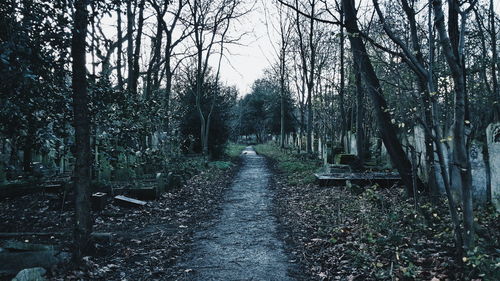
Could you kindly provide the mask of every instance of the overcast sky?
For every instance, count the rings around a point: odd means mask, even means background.
[[[267,68],[274,59],[274,49],[267,33],[266,22],[266,13],[272,12],[272,1],[267,0],[257,0],[252,10],[246,15],[238,21],[233,22],[234,33],[248,33],[238,45],[229,46],[228,51],[221,67],[221,76],[229,85],[236,85],[242,95],[249,93],[252,83],[263,75],[263,70]]]
[[[273,30],[272,23],[276,24],[275,0],[248,0],[244,10],[250,10],[246,15],[232,22],[232,35],[237,36],[244,33],[246,34],[238,45],[227,46],[225,53],[225,58],[222,62],[221,69],[221,78],[229,85],[235,85],[238,89],[241,96],[248,94],[254,81],[263,76],[263,71],[267,68],[276,60],[276,55],[274,47],[279,37]],[[103,21],[108,25],[103,27],[105,33],[112,37],[116,37],[116,19],[114,15],[110,18],[107,18]],[[151,52],[147,47],[149,40],[145,40],[143,53],[146,55]],[[219,56],[212,56],[212,65],[216,65],[218,57]],[[155,27],[145,27],[150,29],[149,33],[153,34]],[[497,13],[500,13],[500,5],[496,5]],[[363,16],[362,12],[358,16]]]

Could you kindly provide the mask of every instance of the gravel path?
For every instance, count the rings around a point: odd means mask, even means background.
[[[192,251],[180,265],[186,272],[181,280],[295,280],[289,275],[297,265],[289,262],[284,250],[284,245],[278,238],[277,222],[272,213],[272,192],[268,187],[271,173],[266,164],[265,158],[256,154],[252,147],[247,147],[242,154],[242,166],[225,198],[220,215],[212,221],[207,223],[207,227],[195,234]]]

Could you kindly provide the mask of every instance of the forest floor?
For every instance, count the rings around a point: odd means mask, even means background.
[[[455,254],[449,216],[444,203],[430,203],[422,197],[416,210],[412,200],[406,200],[402,189],[397,187],[383,189],[376,186],[368,186],[361,189],[343,186],[321,187],[315,184],[313,174],[322,164],[317,161],[286,151],[282,151],[271,145],[259,145],[255,147],[259,155],[246,155],[232,158],[237,165],[227,169],[213,165],[189,179],[181,188],[173,190],[139,208],[126,208],[109,203],[104,210],[94,212],[94,232],[112,233],[112,240],[98,242],[95,254],[84,259],[84,264],[77,268],[68,263],[52,268],[48,274],[50,280],[249,280],[325,280],[500,280],[499,215],[488,208],[477,210],[476,217],[478,240],[477,247],[471,252],[459,257]],[[55,245],[65,252],[70,252],[73,215],[71,198],[63,200],[63,194],[39,194],[0,200],[0,232],[54,232],[55,235],[16,237],[19,241]],[[238,155],[243,146],[231,146],[233,156]],[[0,280],[10,280],[7,276]]]
[[[49,280],[175,280],[182,279],[185,272],[182,268],[172,266],[188,251],[195,232],[207,221],[211,220],[224,197],[225,192],[239,168],[238,164],[229,169],[213,166],[192,177],[180,188],[164,194],[157,200],[147,202],[146,206],[139,208],[120,207],[114,204],[108,204],[104,210],[93,212],[95,232],[112,234],[111,241],[97,242],[95,254],[84,258],[84,264],[77,269],[69,262],[52,268],[48,273]],[[73,201],[69,198],[63,199],[63,194],[43,194],[39,193],[20,197],[4,199],[0,201],[0,232],[54,232],[54,235],[42,236],[24,236],[13,238],[19,241],[51,245],[65,252],[70,252],[73,217]],[[2,276],[0,280],[11,280],[12,276]],[[0,240],[2,244],[8,239]],[[234,162],[240,161],[235,157]]]
[[[425,197],[421,197],[417,209],[412,199],[406,199],[402,187],[384,188],[375,186],[357,187],[338,186],[322,187],[316,184],[312,175],[321,165],[320,161],[310,159],[287,150],[281,150],[271,145],[256,145],[256,151],[260,154],[266,155],[271,161],[275,174],[272,185],[275,193],[275,213],[283,230],[283,235],[311,280],[429,280],[433,281],[458,280],[500,280],[500,216],[490,207],[476,210],[477,244],[472,251],[461,256],[456,255],[447,207],[444,202],[432,203]]]

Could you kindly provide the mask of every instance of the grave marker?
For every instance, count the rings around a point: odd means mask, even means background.
[[[489,162],[491,178],[491,197],[492,203],[496,208],[498,212],[500,209],[500,123],[492,123],[487,127],[487,131],[486,133],[487,137],[487,141],[489,156]]]

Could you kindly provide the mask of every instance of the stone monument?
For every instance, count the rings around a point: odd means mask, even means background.
[[[487,137],[487,141],[489,156],[489,161],[491,180],[491,196],[492,204],[496,207],[497,211],[500,211],[500,123],[492,123],[487,127],[487,131],[486,133]]]

